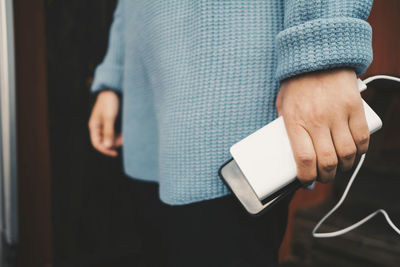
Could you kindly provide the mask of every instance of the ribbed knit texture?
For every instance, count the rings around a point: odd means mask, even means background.
[[[229,190],[218,176],[218,168],[231,157],[229,150],[230,146],[276,118],[275,101],[281,80],[305,72],[343,66],[352,67],[361,75],[372,61],[371,26],[364,20],[369,16],[372,0],[220,0],[119,0],[110,31],[108,50],[102,62],[97,66],[91,92],[110,88],[122,93],[122,105],[123,163],[125,173],[133,178],[159,182],[161,200],[172,205],[184,204],[214,198],[228,194]]]

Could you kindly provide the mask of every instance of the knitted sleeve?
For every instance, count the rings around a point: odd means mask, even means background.
[[[276,79],[281,80],[301,73],[324,69],[345,66],[354,68],[357,75],[363,74],[371,63],[373,58],[372,45],[372,30],[370,25],[365,21],[369,15],[372,5],[373,0],[285,0],[284,5],[284,29],[278,33],[276,37],[277,59],[277,66]]]
[[[120,93],[122,92],[123,68],[124,48],[123,35],[123,22],[122,13],[123,9],[122,0],[118,0],[115,10],[113,14],[113,20],[110,28],[109,33],[108,45],[107,50],[102,62],[95,68],[94,75],[94,79],[90,89],[91,93],[95,93],[101,90],[105,89],[109,89],[114,90]]]

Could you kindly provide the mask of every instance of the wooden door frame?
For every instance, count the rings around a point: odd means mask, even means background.
[[[43,267],[52,265],[52,255],[51,190],[49,143],[46,76],[45,22],[44,1],[34,0],[14,0],[15,49],[16,63],[16,91],[17,113],[17,147],[19,222],[19,240],[17,250],[17,266]]]

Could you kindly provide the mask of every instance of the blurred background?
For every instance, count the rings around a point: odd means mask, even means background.
[[[1,232],[0,253],[0,266],[41,267],[88,266],[92,267],[113,266],[141,266],[141,228],[135,220],[136,207],[126,184],[120,157],[114,158],[102,155],[91,147],[87,123],[96,96],[88,94],[94,69],[102,59],[106,50],[109,30],[116,0],[0,0],[0,101],[0,180],[0,228]],[[281,266],[400,266],[400,239],[380,215],[358,229],[343,236],[329,239],[314,239],[311,235],[312,228],[337,201],[343,191],[351,173],[338,174],[335,184],[319,185],[312,191],[298,190],[291,204],[289,224],[280,252]],[[330,231],[350,225],[379,208],[386,209],[395,223],[400,226],[400,204],[400,85],[390,81],[373,81],[362,96],[383,120],[384,127],[371,137],[371,144],[365,163],[342,208],[325,225],[321,231]],[[377,74],[400,76],[400,0],[375,0],[368,22],[373,26],[374,61],[362,78]]]

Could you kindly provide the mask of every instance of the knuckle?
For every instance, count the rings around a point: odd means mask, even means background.
[[[299,163],[303,166],[311,166],[315,164],[316,158],[314,154],[308,153],[302,153],[297,156],[298,158]]]
[[[330,157],[332,158],[323,159],[325,160],[321,161],[320,165],[323,170],[327,172],[330,172],[336,169],[338,162],[337,158],[335,157]]]
[[[353,110],[355,105],[354,106],[354,102],[349,98],[347,98],[343,100],[343,103],[345,110]]]
[[[343,102],[345,109],[355,111],[353,110],[357,110],[362,104],[361,99],[359,96],[355,95],[349,95],[351,96],[347,96],[343,101]]]
[[[339,156],[341,159],[346,161],[349,160],[353,159],[355,157],[356,153],[357,152],[355,148],[351,148],[353,149],[349,149],[344,151],[339,154]]]
[[[324,121],[324,120],[326,116],[325,110],[324,110],[320,108],[312,108],[308,116],[309,117],[313,120],[310,121],[313,122],[314,125],[320,125],[321,122]]]
[[[364,133],[357,137],[357,140],[355,140],[358,145],[363,146],[367,145],[369,143],[369,139],[370,139],[369,133]]]

